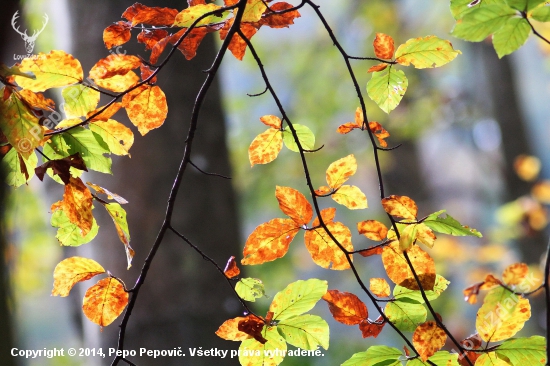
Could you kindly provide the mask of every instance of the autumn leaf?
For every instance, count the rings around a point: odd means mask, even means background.
[[[330,237],[323,227],[319,227],[319,219],[316,217],[312,225],[315,229],[307,230],[305,234],[305,244],[314,262],[318,265],[324,268],[336,270],[344,270],[350,268],[347,254],[342,251]],[[349,252],[353,252],[353,246],[351,240],[351,232],[345,225],[339,222],[329,222],[325,223],[327,227],[337,241],[341,244],[343,248]]]
[[[97,121],[105,121],[109,120],[112,116],[118,112],[122,106],[122,102],[116,102],[106,106],[102,106],[94,110],[87,113],[86,118],[92,122]]]
[[[350,185],[342,185],[336,192],[331,195],[334,201],[345,206],[349,209],[364,209],[368,207],[367,200],[366,196],[358,187]]]
[[[389,285],[385,279],[381,278],[371,278],[369,288],[370,286],[370,291],[375,295],[379,297],[386,297],[390,296],[390,289]]]
[[[398,243],[399,242],[393,242],[383,248],[382,258],[383,264],[390,279],[396,284],[403,287],[414,290],[419,290],[418,285]],[[424,251],[418,245],[413,245],[407,252],[416,273],[424,290],[433,290],[436,277],[434,260]]]
[[[287,252],[290,243],[301,228],[291,219],[284,219],[276,218],[260,225],[251,233],[246,242],[243,252],[243,258],[240,264],[247,265],[255,265],[270,261],[283,257]]]
[[[107,199],[114,200],[120,204],[124,204],[128,203],[128,201],[119,195],[108,190],[102,187],[97,185],[90,182],[86,182],[87,185],[98,193],[107,195]]]
[[[241,38],[240,34],[234,34],[229,44],[228,48],[234,56],[236,58],[239,60],[243,59],[246,49],[247,45],[245,40]],[[242,23],[240,28],[246,38],[250,40],[254,35],[258,29],[249,23]],[[223,27],[220,31],[220,39],[225,40],[232,24],[233,24],[234,18],[232,18],[225,22]]]
[[[34,175],[34,170],[37,166],[38,160],[36,153],[32,152],[28,159],[23,158],[15,149],[8,145],[6,145],[0,148],[8,148],[9,151],[5,154],[0,162],[0,168],[6,172],[6,182],[7,184],[16,188],[28,182]]]
[[[135,251],[131,248],[130,243],[130,236],[127,221],[126,215],[126,211],[117,203],[111,203],[107,204],[103,204],[108,213],[111,217],[114,223],[119,238],[124,245],[128,264],[127,268],[129,269],[131,266],[132,259],[135,253]]]
[[[485,280],[481,282],[475,284],[463,290],[463,292],[465,299],[468,303],[473,304],[477,302],[477,296],[480,290],[488,290],[498,286],[502,285],[502,282],[491,274],[487,274]]]
[[[96,84],[100,87],[111,91],[118,92],[124,92],[135,85],[140,81],[139,76],[135,72],[131,71],[123,75],[116,75],[112,77],[106,78],[99,78],[94,80]]]
[[[309,314],[305,314],[280,321],[277,325],[277,329],[286,341],[288,343],[301,349],[310,350],[317,350],[319,346],[320,346],[327,350],[329,346],[329,327],[326,321],[318,316]]]
[[[359,328],[362,334],[363,339],[364,338],[372,337],[377,338],[379,334],[380,334],[386,323],[383,317],[379,315],[379,317],[376,321],[372,321],[369,319],[364,320],[359,324]]]
[[[296,223],[296,225],[301,226],[307,225],[312,218],[313,214],[312,206],[311,205],[303,194],[293,188],[287,187],[276,186],[276,192],[275,194],[279,204],[280,209]]]
[[[143,136],[153,129],[160,127],[164,122],[167,116],[168,108],[165,94],[158,86],[142,85],[123,97],[123,104],[130,120],[137,127],[139,131]]]
[[[370,73],[377,72],[385,70],[388,66],[388,64],[386,63],[381,63],[370,67],[367,71],[367,73]]]
[[[54,275],[53,273],[54,280],[53,289],[51,295],[64,297],[68,296],[70,291],[75,284],[87,280],[105,272],[104,268],[94,260],[80,257],[71,257],[65,259],[58,263],[54,270]]]
[[[391,195],[391,196],[382,199],[382,205],[385,211],[389,214],[393,216],[400,217],[407,219],[415,220],[418,210],[415,202],[411,198],[404,196]]]
[[[238,330],[247,334],[251,336],[260,343],[264,344],[268,341],[262,336],[262,331],[265,324],[264,320],[252,314],[249,314],[243,319],[239,321],[237,326]]]
[[[246,339],[252,338],[248,333],[243,332],[238,329],[238,326],[241,321],[247,319],[244,317],[237,317],[232,319],[226,320],[218,329],[215,333],[217,335],[221,338],[228,340],[235,341],[242,341]]]
[[[282,131],[274,128],[271,128],[256,136],[252,142],[248,150],[249,159],[251,166],[258,164],[266,164],[276,159],[282,148],[283,141],[282,138]]]
[[[397,70],[391,66],[383,71],[372,73],[372,77],[367,84],[367,92],[369,96],[384,112],[388,113],[397,107],[402,99],[408,87],[408,80],[402,70]]]
[[[366,257],[372,256],[375,255],[381,255],[383,251],[383,247],[379,245],[358,251],[361,256]]]
[[[381,124],[380,123],[375,121],[371,121],[368,125],[370,130],[378,140],[380,144],[381,147],[387,147],[387,143],[385,139],[390,136],[389,132],[383,128]]]
[[[383,59],[391,59],[393,56],[395,48],[394,47],[394,41],[392,37],[383,33],[377,33],[373,43],[374,50],[376,57]]]
[[[97,82],[100,79],[107,79],[117,75],[123,76],[132,70],[140,67],[142,61],[137,56],[122,54],[112,54],[98,61],[92,68],[89,74],[92,79]]]
[[[348,122],[343,124],[338,127],[337,132],[341,134],[346,134],[350,132],[354,129],[362,129],[364,120],[362,111],[361,107],[357,107],[355,114],[355,118],[354,122]]]
[[[270,8],[265,11],[260,21],[260,25],[266,25],[272,28],[281,28],[288,27],[293,24],[295,19],[301,17],[300,13],[296,10],[288,11],[282,14],[276,14],[279,12],[290,9],[294,6],[293,5],[285,2],[279,2],[270,6]]]
[[[200,17],[208,13],[213,12],[223,7],[210,3],[207,4],[200,4],[192,6],[180,12],[176,15],[174,23],[171,27],[189,27]],[[206,25],[212,23],[222,22],[224,18],[228,12],[217,12],[217,13],[209,15],[200,20],[195,26],[199,26]]]
[[[361,222],[357,223],[357,229],[359,233],[367,237],[368,239],[376,241],[380,241],[387,237],[388,229],[383,223],[375,220],[366,220]]]
[[[354,294],[347,292],[341,292],[337,290],[328,290],[322,298],[328,303],[329,309],[334,319],[339,322],[348,325],[354,325],[359,324],[368,318],[368,311],[366,305]]]
[[[506,285],[511,286],[518,285],[522,283],[527,276],[529,271],[529,267],[524,263],[517,263],[507,266],[502,275],[503,281]]]
[[[129,155],[129,151],[134,142],[134,135],[132,131],[122,124],[112,119],[109,119],[105,121],[96,121],[90,124],[90,130],[92,131],[102,138],[109,148],[110,153],[120,156]]]
[[[34,109],[42,109],[48,111],[52,111],[55,106],[55,102],[51,99],[45,97],[43,93],[35,93],[28,89],[24,89],[17,92],[20,97],[26,104]]]
[[[209,27],[193,28],[178,46],[178,50],[182,53],[187,60],[189,60],[195,57],[198,48],[200,44],[206,35],[211,32],[216,30],[210,27]],[[172,44],[176,44],[183,35],[187,30],[186,27],[176,33],[170,37],[168,37],[168,41]],[[159,41],[160,48],[163,48],[163,44]]]
[[[335,189],[339,188],[348,180],[350,176],[354,175],[357,169],[357,163],[355,158],[353,154],[351,154],[334,162],[330,164],[326,172],[326,180],[331,189]]]
[[[126,9],[122,16],[124,18],[131,22],[133,26],[140,24],[146,24],[156,26],[171,26],[174,22],[176,15],[180,12],[176,9],[155,7],[149,7],[139,3],[136,3]]]
[[[253,338],[247,339],[242,342],[238,350],[240,364],[248,366],[275,366],[280,364],[284,359],[287,349],[287,344],[284,339],[280,334],[275,326],[270,327],[264,327],[262,335],[266,340],[268,342],[262,343]]]
[[[112,47],[119,46],[127,42],[131,39],[131,34],[132,24],[128,22],[122,21],[118,21],[118,22],[107,27],[103,32],[103,40],[107,49],[111,49]]]
[[[313,279],[295,281],[274,296],[272,303],[270,304],[269,311],[273,313],[273,320],[282,321],[302,314],[312,309],[319,300],[326,294],[328,285],[326,281],[313,278]]]
[[[261,18],[267,8],[266,3],[262,0],[247,0],[247,4],[243,13],[242,22],[258,22]]]
[[[426,36],[426,37],[411,39],[399,46],[395,54],[396,60],[399,64],[406,66],[413,64],[415,68],[421,69],[426,68],[440,67],[455,59],[461,52],[454,49],[452,45],[449,41],[441,39],[435,36]]]
[[[242,278],[235,284],[235,291],[242,299],[246,301],[255,302],[259,298],[265,296],[265,289],[264,285],[261,280],[254,278]]]
[[[62,95],[64,100],[63,107],[67,118],[72,118],[85,116],[96,108],[100,99],[100,94],[98,91],[86,86],[78,84],[78,85],[68,86],[62,90]]]
[[[137,42],[145,44],[145,49],[150,50],[162,39],[166,38],[169,34],[167,30],[161,29],[144,29],[137,35]]]
[[[65,187],[63,198],[63,200],[60,206],[52,205],[52,211],[55,211],[54,206],[62,208],[64,212],[72,223],[76,225],[80,228],[83,238],[91,229],[93,221],[92,208],[92,194],[80,178],[70,177],[69,183]]]
[[[123,284],[117,279],[112,277],[108,277],[99,281],[87,290],[84,297],[82,309],[87,318],[94,323],[102,326],[107,326],[113,322],[122,312],[128,303],[129,294],[125,291]]]
[[[227,278],[232,278],[237,276],[240,274],[240,270],[237,265],[235,260],[235,256],[231,256],[228,261],[224,270],[224,273]]]
[[[280,118],[276,116],[272,115],[265,115],[261,117],[260,116],[260,121],[267,126],[275,129],[280,130],[282,126],[282,122]]]
[[[56,160],[58,159],[49,160],[45,163],[35,169],[35,173],[40,180],[43,180],[43,178],[46,173],[47,169],[51,168],[54,175],[58,175],[65,185],[69,184],[71,176],[70,169],[72,167],[84,171],[88,171],[86,167],[84,162],[79,153],[75,154],[62,159]]]
[[[15,75],[15,82],[24,89],[28,89],[34,92],[40,92],[51,88],[65,86],[81,82],[83,79],[83,70],[80,62],[71,55],[59,50],[54,50],[47,54],[41,53],[30,58],[23,59],[20,67],[20,71],[25,72],[31,72],[35,75],[35,79]]]
[[[428,321],[419,325],[415,330],[412,337],[412,342],[423,361],[427,361],[428,358],[432,356],[445,345],[447,336],[444,330],[440,328],[435,321]]]

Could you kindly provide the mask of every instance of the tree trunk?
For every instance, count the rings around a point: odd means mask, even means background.
[[[165,125],[143,137],[137,135],[130,158],[115,158],[112,177],[86,177],[127,198],[130,203],[126,207],[133,247],[136,253],[131,270],[127,271],[123,246],[118,240],[110,218],[100,217],[100,235],[88,246],[94,250],[93,257],[114,274],[124,280],[128,288],[133,287],[164,218],[168,196],[181,159],[195,97],[205,77],[201,70],[209,69],[215,54],[213,39],[207,36],[194,60],[188,61],[178,52],[160,74],[158,84],[167,95],[169,112]],[[130,319],[125,344],[127,349],[139,352],[140,348],[163,350],[181,347],[186,355],[185,359],[176,358],[128,357],[141,366],[152,365],[211,365],[212,361],[201,356],[191,359],[188,348],[201,347],[206,350],[215,347],[226,349],[239,347],[237,343],[220,340],[214,333],[223,321],[238,314],[239,305],[223,277],[184,242],[168,232],[155,258]],[[222,266],[231,255],[238,255],[240,248],[238,214],[231,182],[222,178],[204,175],[191,168],[186,172],[176,206],[173,226]],[[108,55],[101,39],[103,28],[120,19],[120,15],[134,1],[70,1],[74,42],[73,54],[82,61],[85,71],[89,69],[96,61]],[[203,170],[231,176],[225,139],[225,128],[217,83],[210,91],[202,110],[191,160]],[[113,325],[103,330],[100,336],[103,348],[115,347],[119,328]],[[135,32],[131,41],[117,50],[123,53],[145,55],[142,44],[136,45]],[[177,8],[181,11],[185,1],[149,1],[147,5]],[[216,363],[235,364],[235,360],[216,359]],[[116,119],[130,126],[125,116],[115,115]]]

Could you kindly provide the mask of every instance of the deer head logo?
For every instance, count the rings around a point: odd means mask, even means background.
[[[16,19],[19,18],[18,11],[16,11],[12,18],[11,24],[14,30],[19,34],[20,34],[25,43],[25,47],[28,53],[32,53],[34,48],[36,39],[45,28],[47,24],[49,19],[47,14],[44,15],[44,20],[42,28],[38,31],[34,29],[32,36],[27,35],[27,29],[23,32],[20,31],[18,26],[16,26]]]

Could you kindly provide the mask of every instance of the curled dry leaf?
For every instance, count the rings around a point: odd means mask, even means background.
[[[79,282],[85,281],[99,274],[105,273],[104,269],[100,264],[93,260],[80,257],[70,257],[59,262],[55,268],[53,276],[54,280],[52,296],[59,296],[64,297],[68,296],[70,291],[75,284]]]
[[[88,289],[84,297],[82,309],[87,318],[94,323],[102,326],[107,326],[113,322],[122,312],[128,303],[129,295],[125,290],[123,285],[117,278],[109,277],[99,281],[93,286]]]

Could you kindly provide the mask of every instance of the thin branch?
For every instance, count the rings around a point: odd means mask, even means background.
[[[546,354],[547,366],[550,362],[550,349],[548,346],[548,342],[550,339],[550,286],[548,280],[550,273],[550,239],[549,241],[546,253],[544,275],[544,279],[543,283],[545,291],[546,309],[546,339],[547,345],[546,350]]]
[[[190,164],[194,167],[200,172],[203,174],[211,176],[215,176],[220,177],[226,179],[231,179],[233,178],[229,177],[216,173],[212,173],[206,172],[201,169],[195,164],[190,160],[189,163]]]

